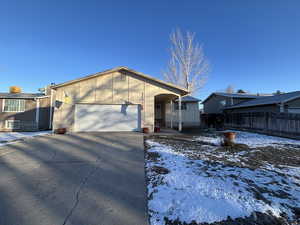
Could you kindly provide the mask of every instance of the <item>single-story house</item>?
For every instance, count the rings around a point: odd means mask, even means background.
[[[181,106],[182,114],[182,127],[184,128],[199,127],[200,125],[200,115],[199,104],[200,100],[196,98],[189,95],[182,97],[182,102]],[[178,114],[179,107],[178,103],[178,99],[176,99],[173,104],[174,110],[173,108],[173,112],[170,111],[170,103],[166,104],[165,116],[165,120],[167,127],[170,127],[171,119],[171,113],[173,113],[173,123],[177,128],[178,126],[178,121],[179,123]]]
[[[300,91],[294,91],[296,92],[291,92],[282,94],[278,94],[271,96],[267,96],[260,98],[258,98],[240,103],[235,105],[226,107],[225,110],[226,113],[240,113],[259,112],[263,112],[286,113],[300,113]]]
[[[185,112],[184,108],[195,110],[195,123],[199,123],[199,118],[196,114],[196,110],[199,116],[199,109],[194,109],[194,105],[198,104],[195,100],[182,103],[182,97],[190,94],[186,89],[154,78],[126,67],[119,67],[108,70],[52,86],[52,94],[54,110],[53,121],[53,129],[64,128],[71,132],[90,131],[139,131],[146,126],[152,132],[155,126],[168,127],[173,127],[177,126],[180,131],[183,125],[193,123],[192,120],[183,121]]]
[[[0,93],[0,131],[29,131],[46,130],[50,128],[50,100],[50,96],[40,93]]]
[[[261,97],[271,96],[269,95],[252,94],[244,93],[231,93],[219,92],[215,92],[211,94],[202,102],[203,106],[203,110],[205,114],[219,114],[223,113],[223,110],[227,107],[239,104],[239,103],[248,101],[254,99],[263,98]]]

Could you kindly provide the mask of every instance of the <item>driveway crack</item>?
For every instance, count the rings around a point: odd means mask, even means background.
[[[72,215],[78,205],[80,200],[79,199],[81,191],[84,186],[88,181],[90,177],[94,175],[99,168],[97,165],[100,160],[99,156],[95,162],[95,164],[96,164],[94,168],[92,168],[90,172],[83,178],[78,187],[75,193],[75,201],[71,209],[65,218],[63,224],[61,225],[66,225],[69,219]]]

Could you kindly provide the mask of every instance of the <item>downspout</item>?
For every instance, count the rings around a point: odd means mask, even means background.
[[[39,116],[40,106],[40,102],[39,98],[34,99],[36,100],[36,120],[37,130],[39,130]]]
[[[51,131],[52,127],[53,112],[53,90],[51,87],[50,96],[50,107],[49,114],[50,112],[49,119],[49,128]]]

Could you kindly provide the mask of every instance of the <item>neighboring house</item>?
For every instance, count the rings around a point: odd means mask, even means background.
[[[182,107],[181,105],[182,113],[182,127],[186,128],[193,127],[199,127],[200,125],[200,117],[199,102],[200,100],[191,96],[186,96],[182,97]],[[178,101],[177,99],[173,104],[173,117],[171,117],[170,104],[171,103],[167,103],[166,106],[165,115],[165,119],[167,126],[170,126],[171,122],[171,118],[173,118],[173,122],[176,127],[178,127],[178,121],[179,123],[178,116],[178,112],[179,108]]]
[[[235,105],[239,103],[249,101],[249,100],[261,98],[266,97],[266,95],[259,95],[239,93],[229,93],[219,92],[215,92],[210,95],[202,102],[203,106],[204,113],[207,114],[218,114],[223,113],[223,110],[227,107]]]
[[[255,112],[272,112],[277,113],[281,112],[296,113],[300,113],[300,91],[294,91],[296,92],[291,92],[283,94],[276,94],[276,95],[259,98],[244,102],[240,103],[236,105],[227,107],[224,112],[230,113],[234,113]]]
[[[50,97],[43,94],[37,93],[0,93],[0,131],[30,131],[45,130],[49,129],[50,121]]]
[[[105,71],[56,85],[52,86],[52,94],[55,101],[55,108],[53,118],[53,129],[65,128],[69,131],[140,131],[142,127],[146,127],[153,131],[155,126],[155,121],[160,121],[160,126],[167,126],[171,127],[176,126],[176,120],[180,131],[182,127],[182,109],[176,110],[171,107],[176,99],[179,99],[179,106],[181,103],[181,97],[188,94],[187,90],[172,84],[156,79],[144,74],[125,67],[118,67],[113,69]],[[165,113],[169,110],[173,110],[173,118],[169,113]],[[157,113],[159,107],[161,112]]]

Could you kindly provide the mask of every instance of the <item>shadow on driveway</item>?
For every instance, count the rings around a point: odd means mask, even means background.
[[[148,224],[146,210],[146,190],[144,166],[143,135],[136,133],[74,133],[76,134],[43,136],[26,140],[22,142],[0,147],[0,156],[2,151],[7,152],[0,157],[0,169],[1,173],[0,186],[0,225],[7,225],[128,225],[139,225]]]

